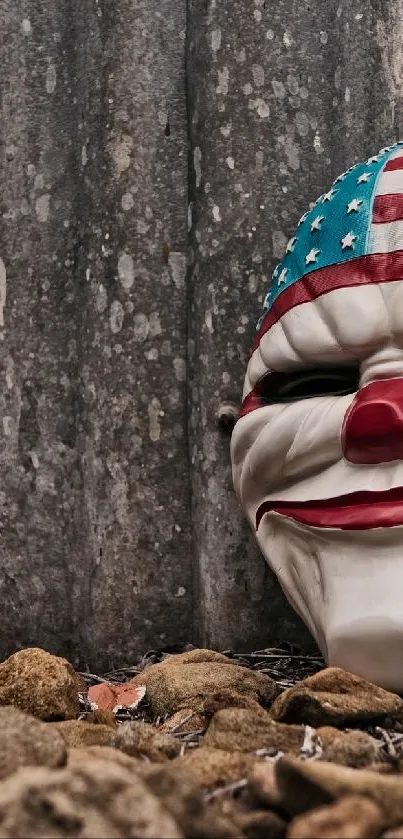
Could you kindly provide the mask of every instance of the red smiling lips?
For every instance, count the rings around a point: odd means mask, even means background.
[[[403,525],[403,486],[392,489],[378,492],[374,491],[359,491],[337,497],[322,500],[301,502],[274,501],[265,501],[259,506],[256,516],[256,530],[258,530],[263,515],[268,512],[276,512],[293,519],[303,524],[325,528],[337,528],[345,530],[358,530]]]

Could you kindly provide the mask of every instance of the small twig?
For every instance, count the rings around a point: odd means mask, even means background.
[[[221,787],[206,794],[205,801],[208,802],[216,798],[228,793],[232,793],[241,789],[245,788],[248,783],[247,779],[242,779],[242,780],[234,782],[223,787]]]
[[[394,760],[397,758],[397,753],[394,745],[390,736],[386,730],[381,728],[377,726],[375,729],[375,733],[380,735],[384,742],[385,750],[387,756]]]
[[[107,674],[106,675],[111,677],[118,676],[121,674],[127,674],[131,675],[133,674],[137,675],[141,672],[137,666],[128,666],[126,667],[120,668],[116,670],[111,671]]]
[[[234,654],[234,658],[243,658],[247,659],[249,658],[253,659],[257,658],[261,659],[282,660],[286,659],[304,661],[314,664],[323,665],[323,660],[319,658],[305,655],[299,655],[286,652],[277,652],[279,651],[268,652],[270,651],[262,653],[238,654]]]
[[[269,748],[262,748],[255,750],[254,754],[259,757],[263,757],[268,760],[269,759],[275,762],[280,758],[284,756],[284,753],[280,750],[279,750],[274,747]]]
[[[170,734],[173,734],[179,729],[187,722],[191,720],[194,716],[196,712],[193,711],[189,714],[182,720],[178,723],[172,727],[169,727],[168,730]]]
[[[111,683],[108,679],[96,675],[91,673],[78,672],[78,675],[82,677],[85,681],[90,680],[92,680],[98,683],[107,683],[105,684]]]
[[[203,728],[204,729],[200,729],[193,731],[195,732],[175,732],[174,731],[173,736],[179,739],[188,740],[201,735],[205,733],[205,729]],[[173,732],[168,732],[171,733]]]

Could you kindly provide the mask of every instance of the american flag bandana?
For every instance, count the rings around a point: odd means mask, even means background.
[[[403,279],[403,140],[384,149],[364,162],[353,166],[335,180],[328,192],[320,196],[311,210],[302,216],[295,234],[287,244],[286,253],[273,272],[271,286],[264,302],[264,311],[258,323],[253,349],[257,348],[263,335],[289,310],[302,303],[310,301],[333,289],[370,283],[377,283]]]

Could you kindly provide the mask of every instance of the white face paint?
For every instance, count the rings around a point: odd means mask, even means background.
[[[336,289],[288,310],[262,335],[249,363],[244,386],[244,410],[233,431],[231,448],[234,486],[265,557],[276,574],[291,604],[305,621],[330,665],[338,665],[395,691],[403,691],[403,460],[399,440],[403,441],[403,282],[399,281]],[[298,378],[326,365],[326,371],[313,385]],[[296,377],[278,385],[270,370]],[[354,414],[355,432],[349,418]],[[348,392],[342,394],[344,380]]]

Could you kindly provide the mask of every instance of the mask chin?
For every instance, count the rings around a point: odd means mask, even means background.
[[[403,526],[380,528],[364,531],[352,531],[318,528],[300,524],[277,513],[264,515],[259,531],[259,542],[269,564],[277,576],[288,599],[310,630],[329,665],[341,667],[395,692],[403,693],[403,557],[402,553]]]

